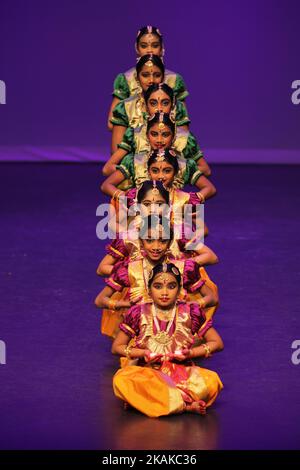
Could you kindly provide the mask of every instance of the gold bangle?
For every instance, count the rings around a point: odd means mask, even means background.
[[[125,354],[128,359],[131,359],[131,350],[133,346],[129,344],[125,347],[124,352]]]
[[[196,194],[199,199],[200,199],[201,203],[205,204],[204,203],[205,201],[205,197],[204,196],[201,192],[197,192]]]
[[[208,345],[204,343],[203,345],[202,343],[202,345],[205,350],[205,356],[206,358],[212,356],[211,350],[209,346]]]
[[[118,189],[116,189],[113,194],[112,197],[113,201],[116,197],[116,193],[120,192],[120,190]]]

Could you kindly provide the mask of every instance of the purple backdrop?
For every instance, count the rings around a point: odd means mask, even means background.
[[[150,5],[135,0],[128,2],[116,0],[112,2],[59,0],[2,0],[0,20],[0,79],[6,83],[6,105],[0,105],[0,159],[14,159],[18,153],[20,158],[35,159],[46,158],[53,159],[68,158],[80,160],[105,157],[111,136],[106,129],[106,120],[113,80],[117,73],[124,71],[135,64],[134,40],[137,29],[144,24],[156,24],[164,34],[166,49],[166,66],[184,75],[190,94],[187,102],[192,122],[192,129],[204,149],[210,149],[216,161],[249,161],[253,158],[271,161],[300,161],[300,134],[299,130],[300,106],[292,103],[292,82],[300,78],[298,46],[300,42],[299,23],[300,1],[269,0],[196,2],[166,1]]]

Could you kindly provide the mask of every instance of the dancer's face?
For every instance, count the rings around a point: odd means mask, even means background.
[[[166,125],[161,129],[159,126],[160,123],[155,123],[150,129],[147,134],[147,135],[151,148],[155,150],[163,148],[167,148],[171,146],[173,138],[173,134],[171,129]]]
[[[151,189],[150,189],[145,195],[141,202],[143,208],[143,212],[142,215],[145,216],[149,215],[152,213],[160,214],[164,205],[165,203],[166,205],[166,200],[162,197],[160,193]]]
[[[157,90],[151,94],[148,100],[147,105],[148,112],[150,115],[154,114],[158,112],[170,113],[172,105],[171,99],[167,93],[166,93],[162,90]]]
[[[154,304],[161,308],[165,309],[171,307],[175,304],[178,294],[179,286],[175,277],[170,273],[158,273],[155,277],[151,285],[150,290],[150,294],[153,300]]]
[[[154,262],[158,262],[163,259],[168,249],[170,243],[169,239],[163,237],[163,235],[160,230],[158,238],[154,238],[154,235],[149,228],[147,239],[140,239],[145,252],[147,258]]]
[[[138,75],[138,79],[142,88],[143,91],[146,91],[149,87],[151,85],[155,83],[161,83],[163,80],[163,74],[161,70],[155,65],[154,64],[149,66],[145,64]]]
[[[162,182],[165,187],[169,187],[171,186],[175,176],[175,171],[173,167],[170,163],[164,161],[162,162],[155,162],[150,165],[149,170],[149,176],[151,180],[158,180]]]
[[[158,36],[155,34],[149,33],[151,34],[146,34],[142,36],[139,40],[137,47],[137,52],[139,56],[143,56],[147,54],[152,54],[160,56],[162,55],[162,49]]]

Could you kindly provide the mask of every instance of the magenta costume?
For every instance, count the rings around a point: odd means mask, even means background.
[[[140,347],[142,333],[141,329],[143,329],[141,319],[141,314],[144,307],[140,304],[131,307],[124,316],[124,319],[119,328],[131,338],[135,338],[135,344]],[[196,334],[201,330],[201,338],[213,324],[211,319],[207,321],[206,318],[205,313],[196,302],[191,302],[188,306],[191,323],[191,331],[192,335]],[[167,321],[158,320],[160,328],[163,332],[166,330],[168,323]],[[180,316],[182,310],[187,308],[187,304],[183,303],[185,302],[177,301]],[[176,325],[175,318],[169,332],[170,336],[174,334]],[[153,324],[153,331],[155,335],[157,333],[155,324]]]

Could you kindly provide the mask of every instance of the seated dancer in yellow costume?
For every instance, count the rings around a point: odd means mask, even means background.
[[[118,334],[112,346],[112,353],[127,357],[128,361],[118,370],[113,379],[113,387],[115,395],[124,402],[150,417],[157,417],[186,412],[205,414],[207,407],[211,406],[224,386],[217,373],[197,366],[193,363],[193,359],[207,357],[213,353],[223,349],[223,342],[216,330],[212,326],[212,321],[206,319],[203,311],[197,302],[187,303],[179,300],[179,293],[182,283],[182,278],[176,265],[172,263],[166,264],[157,264],[150,273],[148,283],[150,301],[142,304],[132,306],[125,315]],[[194,335],[198,332],[205,342],[193,348]]]
[[[136,68],[134,67],[124,73],[120,73],[116,78],[114,82],[113,99],[109,113],[108,124],[109,130],[113,129],[110,120],[112,117],[112,112],[117,104],[121,101],[133,95],[139,94],[142,90],[140,82],[136,72]],[[164,54],[164,48],[162,35],[158,28],[151,26],[142,27],[138,32],[135,43],[135,49],[138,57],[153,54],[162,58]],[[164,77],[165,82],[173,89],[177,99],[183,101],[188,95],[183,79],[180,75],[169,70],[165,70]]]
[[[182,154],[185,159],[191,158],[197,162],[198,167],[205,176],[211,176],[211,171],[206,161],[194,135],[178,121],[178,113],[176,113],[176,100],[172,88],[164,83],[152,84],[144,94],[144,96],[147,112],[143,124],[134,128],[132,127],[127,128],[122,140],[117,149],[103,167],[103,175],[108,176],[114,172],[118,163],[129,153],[135,155],[135,154],[148,153],[152,150],[162,149],[170,147],[179,154]],[[168,127],[168,123],[161,119],[162,115],[167,115],[174,125]],[[152,117],[156,114],[156,119]],[[161,126],[163,122],[166,126]]]
[[[102,316],[101,332],[107,336],[114,337],[116,333],[118,325],[125,309],[129,308],[133,303],[140,302],[144,302],[149,300],[147,289],[148,276],[153,266],[161,262],[171,259],[180,271],[183,277],[183,288],[188,289],[190,293],[188,299],[194,298],[202,308],[215,307],[218,302],[218,296],[217,291],[208,287],[209,282],[201,278],[199,266],[195,260],[185,258],[173,260],[170,248],[173,238],[173,231],[168,219],[161,216],[152,214],[145,219],[139,231],[139,235],[141,247],[140,254],[133,260],[129,257],[115,264],[110,277],[106,279],[107,286],[100,292],[95,301],[96,306],[104,309]],[[209,309],[210,318],[216,309]],[[121,294],[116,299],[114,295],[117,292]],[[182,296],[186,295],[186,291],[182,291]]]

